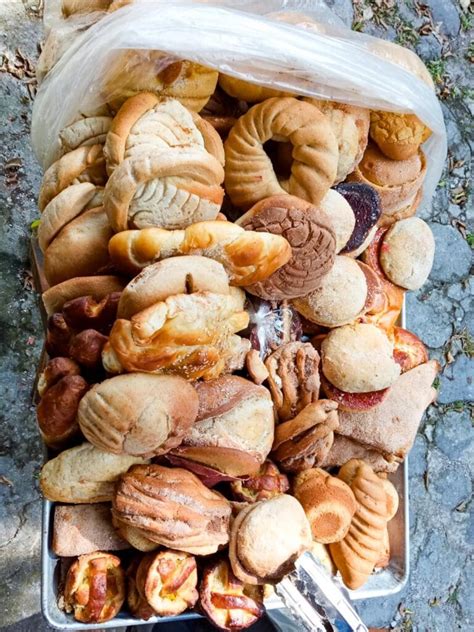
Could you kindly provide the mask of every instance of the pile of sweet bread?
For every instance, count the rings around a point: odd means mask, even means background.
[[[195,607],[223,630],[245,629],[262,615],[264,598],[304,551],[310,550],[352,590],[390,563],[389,522],[398,510],[397,490],[388,479],[410,451],[423,414],[436,395],[432,385],[439,369],[416,336],[398,326],[405,291],[418,289],[429,276],[435,245],[429,226],[415,215],[427,166],[421,145],[431,132],[413,115],[371,111],[345,104],[279,93],[184,61],[162,70],[159,83],[138,51],[128,51],[123,75],[114,71],[112,97],[99,111],[83,113],[60,133],[60,156],[46,171],[40,191],[38,241],[44,256],[47,361],[38,380],[37,424],[51,454],[40,475],[41,491],[54,505],[52,551],[61,558],[60,607],[83,623],[99,623],[114,618],[122,608],[140,619],[179,614]]]

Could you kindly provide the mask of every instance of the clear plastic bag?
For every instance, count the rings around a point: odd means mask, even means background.
[[[429,203],[441,174],[446,153],[446,133],[440,104],[426,79],[427,71],[416,55],[393,44],[347,29],[321,0],[173,0],[134,0],[133,4],[103,16],[75,38],[40,86],[33,110],[32,141],[38,159],[45,169],[58,155],[60,131],[84,113],[97,110],[113,97],[106,80],[108,71],[124,49],[143,50],[145,62],[151,51],[163,51],[155,71],[159,72],[176,60],[187,59],[250,82],[302,95],[338,101],[367,108],[416,114],[433,132],[424,147],[428,162],[423,203]]]

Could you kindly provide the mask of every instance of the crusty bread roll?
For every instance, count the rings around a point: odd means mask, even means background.
[[[336,253],[339,253],[346,245],[354,231],[356,222],[354,213],[350,205],[344,197],[334,189],[329,189],[319,204],[319,208],[324,211],[331,221],[336,239]]]
[[[168,468],[155,464],[145,466],[135,466],[123,475],[117,485],[113,503],[113,515],[116,526],[131,526],[142,536],[153,542],[181,551],[203,555],[214,553],[229,541],[229,525],[231,513],[230,503],[220,494],[207,488],[192,472],[179,468]]]
[[[97,11],[107,11],[112,0],[62,0],[62,12],[65,17],[69,17],[75,14],[87,13]]]
[[[224,146],[226,156],[225,175],[225,188],[234,205],[246,209],[266,197],[288,193],[304,199],[314,204],[318,204],[336,179],[338,155],[337,141],[326,117],[313,105],[291,98],[272,98],[254,106],[238,120],[230,132]],[[274,170],[270,159],[265,152],[263,144],[272,139],[289,141],[293,145],[291,175],[287,181],[280,181]]]
[[[417,153],[421,144],[427,140],[432,133],[420,120],[415,114],[404,114],[392,112],[376,111],[372,111],[370,117],[370,136],[385,156],[394,160],[407,160]]]
[[[282,300],[304,296],[318,286],[320,280],[331,268],[334,261],[336,246],[336,240],[331,219],[319,208],[299,198],[289,195],[277,195],[261,200],[239,219],[237,223],[247,230],[277,234],[285,238],[290,244],[292,251],[291,259],[265,280],[247,287],[247,291],[266,300]]]
[[[116,292],[121,292],[125,286],[125,281],[118,276],[108,275],[100,275],[89,277],[76,277],[63,282],[48,289],[42,295],[42,300],[48,316],[60,310],[65,303],[73,299],[85,296],[92,296],[95,300],[100,300],[109,294]]]
[[[400,374],[400,367],[395,361],[393,355],[393,345],[384,331],[376,326],[371,324],[356,323],[337,328],[330,331],[323,341],[321,347],[322,371],[325,377],[340,390],[350,393],[364,393],[381,390],[389,387],[396,381]]]
[[[229,286],[228,277],[222,265],[211,259],[199,256],[184,256],[166,259],[147,267],[126,286],[121,296],[118,309],[118,318],[128,318],[158,302],[166,300],[169,296],[195,292],[213,292],[219,294],[229,294]]]
[[[122,106],[113,120],[107,138],[104,150],[109,175],[124,160],[144,151],[148,152],[165,151],[171,148],[183,147],[200,149],[209,152],[223,165],[224,153],[222,142],[217,132],[198,115],[189,111],[177,100],[168,98],[159,98],[155,94],[144,92],[129,98]]]
[[[240,339],[234,334],[246,328],[249,322],[249,316],[244,310],[245,294],[241,289],[232,287],[227,294],[218,294],[211,292],[199,292],[173,295],[132,316],[131,320],[119,318],[114,323],[102,355],[103,364],[108,372],[141,371],[154,373],[171,372],[190,380],[200,378],[211,379],[219,376],[231,364],[234,353],[241,357]]]
[[[118,455],[105,452],[88,443],[83,444],[64,451],[43,466],[40,476],[40,487],[43,494],[50,501],[79,504],[104,502],[112,500],[115,484],[120,475],[128,470],[131,465],[148,462],[144,458],[122,454]]]
[[[390,280],[397,285],[409,290],[417,290],[424,284],[430,273],[433,264],[435,247],[433,234],[428,224],[418,217],[410,217],[393,224],[384,236],[380,252],[380,262],[384,272]]]
[[[199,112],[205,105],[215,90],[218,78],[218,72],[191,61],[183,60],[169,63],[169,54],[156,50],[136,50],[131,49],[119,51],[114,57],[105,73],[102,88],[102,96],[116,112],[126,99],[140,92],[146,91],[154,93],[159,96],[175,98],[192,111]]]
[[[337,140],[339,153],[337,171],[335,182],[341,182],[353,171],[362,158],[367,145],[370,122],[370,110],[363,108],[333,101],[328,101],[305,97],[303,100],[317,107],[327,118]]]
[[[88,146],[82,146],[65,154],[50,166],[45,173],[43,179],[38,198],[38,206],[41,213],[53,198],[69,186],[83,182],[88,182],[98,186],[104,185],[106,180],[105,162],[102,145],[97,144]]]
[[[311,528],[301,505],[294,497],[283,494],[270,499],[252,504],[240,511],[232,525],[229,548],[229,556],[233,572],[240,580],[250,584],[276,583],[289,571],[300,554],[310,549],[312,543]]]
[[[338,327],[354,321],[357,317],[363,313],[366,302],[368,286],[365,275],[355,260],[347,256],[337,255],[329,272],[321,279],[318,287],[303,298],[293,300],[292,304],[304,317],[316,324],[327,327]]]
[[[177,446],[188,432],[196,418],[198,407],[198,397],[193,387],[179,376],[158,376],[136,373],[111,378],[93,386],[81,401],[78,411],[78,422],[86,438],[99,449],[119,455],[126,454],[145,457],[163,454]]]
[[[419,200],[419,195],[426,173],[427,166],[425,156],[421,150],[406,160],[393,160],[384,156],[374,143],[369,143],[361,161],[353,173],[348,176],[349,181],[365,183],[373,187],[379,195],[382,209],[382,214],[378,225],[391,223],[414,214]]]
[[[341,480],[319,468],[302,471],[296,476],[293,482],[293,493],[303,507],[311,526],[313,538],[317,541],[326,544],[342,540],[348,532],[354,514],[356,510],[356,502],[353,494],[349,486]]]
[[[238,376],[224,376],[211,381],[199,383],[196,388],[199,398],[199,410],[196,421],[180,445],[171,453],[212,468],[231,476],[243,476],[256,474],[270,452],[273,440],[274,420],[272,401],[267,389]]]
[[[63,227],[46,249],[44,259],[44,270],[47,281],[52,286],[75,277],[96,275],[106,271],[111,267],[108,249],[108,244],[113,232],[103,208],[99,207],[85,212],[80,215]]]
[[[54,512],[52,549],[55,554],[62,557],[71,557],[99,551],[112,551],[126,549],[131,545],[117,534],[112,524],[111,515],[111,508],[109,504],[84,504],[80,505],[55,505]]]
[[[339,472],[338,477],[350,486],[354,494],[357,506],[355,515],[352,521],[348,532],[342,541],[330,544],[330,552],[346,586],[353,590],[362,586],[371,574],[380,555],[387,523],[390,518],[390,512],[389,507],[392,501],[387,496],[383,482],[366,463],[354,459],[345,464]]]
[[[291,93],[277,90],[255,84],[224,74],[219,74],[219,86],[231,97],[252,103],[257,103],[273,97],[285,97],[292,96]]]
[[[202,255],[220,262],[227,271],[231,285],[245,286],[265,279],[287,262],[291,256],[291,247],[283,236],[246,230],[231,222],[209,221],[194,224],[183,230],[169,231],[158,228],[149,228],[138,231],[124,231],[114,236],[109,243],[110,256],[117,268],[128,273],[134,273],[159,259],[177,255]]]

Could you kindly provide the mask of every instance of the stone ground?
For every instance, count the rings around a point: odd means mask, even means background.
[[[425,2],[386,0],[332,0],[332,4],[342,18],[356,29],[402,43],[416,50],[427,63],[441,96],[449,137],[449,157],[431,209],[426,209],[421,215],[430,222],[437,242],[436,259],[431,279],[421,291],[409,295],[407,303],[408,327],[421,337],[442,364],[438,404],[429,410],[410,458],[411,549],[411,574],[409,584],[403,592],[388,599],[376,599],[362,604],[361,611],[367,624],[399,630],[439,631],[474,630],[473,566],[474,522],[472,511],[472,471],[474,467],[473,399],[474,383],[474,282],[469,276],[474,242],[474,221],[469,183],[472,151],[473,73],[474,50],[468,39],[474,16],[467,0],[429,0]],[[41,38],[41,0],[0,0],[0,31],[3,35],[0,53],[2,135],[0,144],[1,238],[0,300],[2,305],[0,351],[2,357],[0,383],[2,402],[0,468],[0,582],[2,589],[1,629],[14,632],[51,629],[41,620],[39,600],[40,566],[40,500],[36,481],[42,458],[42,450],[35,424],[31,397],[32,385],[42,345],[42,331],[28,262],[28,240],[31,222],[36,218],[35,197],[42,176],[29,144],[30,113],[35,86],[33,68]]]

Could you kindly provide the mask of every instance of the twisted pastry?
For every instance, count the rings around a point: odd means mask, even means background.
[[[177,255],[203,255],[222,263],[233,285],[244,286],[265,279],[289,260],[291,256],[291,247],[284,237],[268,233],[247,231],[233,223],[222,221],[208,221],[194,224],[183,230],[170,231],[154,227],[132,231],[124,231],[115,235],[109,242],[109,250],[112,261],[119,269],[129,273],[135,274],[143,268],[159,260]]]
[[[260,200],[269,196],[288,193],[316,204],[320,202],[336,178],[338,159],[338,147],[336,138],[326,117],[314,106],[293,98],[280,98],[274,97],[256,105],[240,118],[232,129],[225,143],[226,171],[225,185],[232,202],[239,207],[248,208]],[[263,144],[272,139],[283,142],[288,141],[293,145],[291,175],[287,181],[280,180],[274,170],[270,159],[265,152]]]

